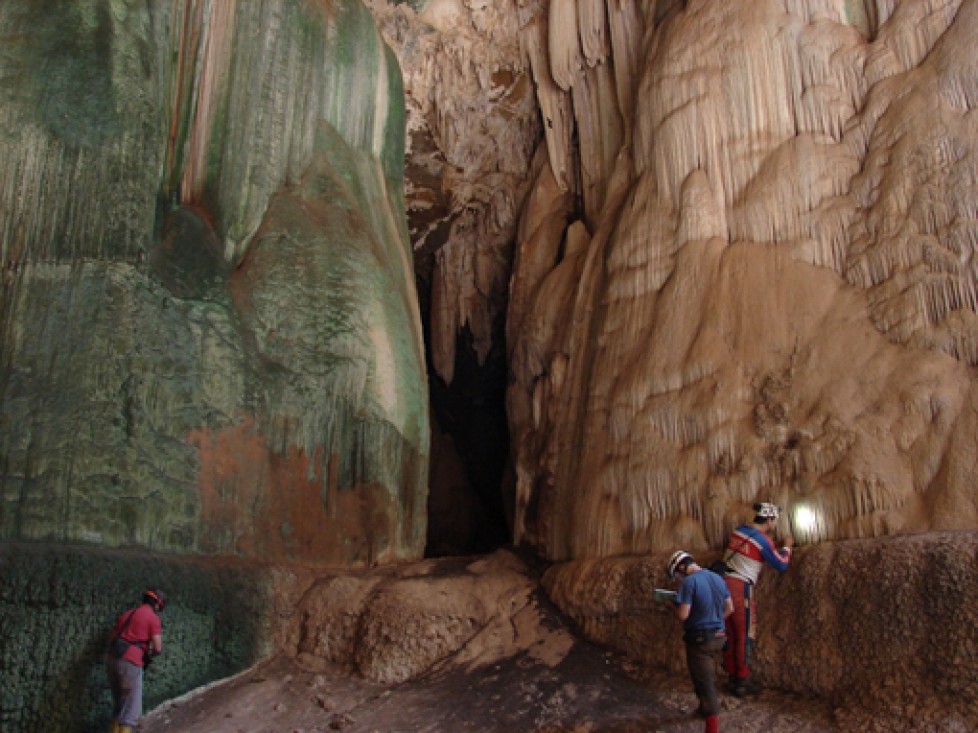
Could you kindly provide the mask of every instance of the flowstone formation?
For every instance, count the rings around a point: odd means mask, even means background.
[[[978,49],[974,42],[978,4],[959,0],[750,2],[746,3],[554,0],[523,29],[545,124],[545,155],[521,219],[507,326],[511,373],[507,404],[517,473],[514,534],[552,559],[597,557],[669,547],[716,548],[757,498],[789,507],[788,523],[803,542],[978,527],[976,492],[976,257],[978,242]]]
[[[4,268],[0,347],[0,538],[90,542],[273,560],[366,565],[419,557],[424,547],[428,454],[427,387],[403,198],[404,109],[401,71],[360,2],[127,2],[80,0],[66,5],[9,1],[0,5],[0,79],[0,243]]]

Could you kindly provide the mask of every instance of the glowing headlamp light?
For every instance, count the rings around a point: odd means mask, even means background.
[[[791,524],[797,541],[808,542],[816,541],[824,535],[825,531],[824,519],[821,510],[811,504],[800,502],[793,505],[791,512]]]

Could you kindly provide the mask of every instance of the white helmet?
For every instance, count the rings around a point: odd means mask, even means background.
[[[682,565],[693,561],[692,557],[687,551],[679,550],[674,553],[670,558],[667,565],[668,576],[670,579],[674,577],[678,568]]]
[[[762,502],[754,504],[755,516],[767,519],[777,519],[780,514],[780,509],[773,503]]]

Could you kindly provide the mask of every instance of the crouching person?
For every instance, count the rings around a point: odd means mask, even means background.
[[[705,733],[719,733],[719,706],[715,680],[717,658],[724,646],[726,639],[724,620],[733,612],[733,604],[729,590],[719,575],[701,568],[689,553],[680,550],[673,554],[668,563],[668,574],[671,579],[681,578],[681,585],[675,599],[677,616],[684,624],[684,638],[688,669],[699,704],[699,712],[705,720]]]

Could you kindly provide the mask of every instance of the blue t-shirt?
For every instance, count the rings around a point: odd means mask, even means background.
[[[724,627],[724,613],[725,599],[731,596],[723,579],[715,573],[702,569],[685,577],[679,590],[676,599],[677,605],[690,604],[690,613],[683,626],[687,631],[706,630],[718,630]]]

